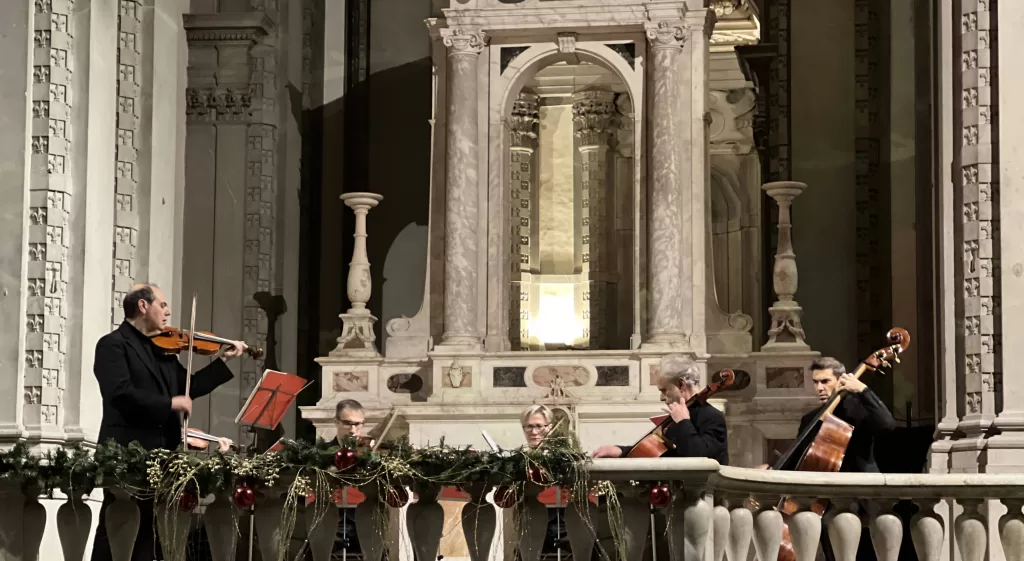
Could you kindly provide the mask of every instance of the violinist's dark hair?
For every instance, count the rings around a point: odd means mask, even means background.
[[[149,283],[135,286],[138,286],[127,293],[123,300],[123,304],[124,314],[126,319],[133,319],[139,316],[139,302],[144,300],[149,304],[153,304],[155,297],[154,288],[159,288],[156,284]]]
[[[822,357],[813,361],[810,367],[811,372],[826,370],[831,370],[834,376],[837,378],[846,373],[846,369],[843,363],[832,357]]]

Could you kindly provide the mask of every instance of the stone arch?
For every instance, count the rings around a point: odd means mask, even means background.
[[[507,168],[510,144],[506,121],[520,92],[537,72],[553,63],[565,60],[570,56],[559,49],[554,35],[549,42],[533,44],[511,61],[503,72],[495,64],[490,71],[490,90],[488,104],[488,167],[492,175],[501,179],[486,186],[486,214],[492,218],[488,221],[487,244],[496,249],[487,255],[487,269],[496,273],[489,276],[486,300],[488,336],[504,339],[507,348],[511,317],[510,292],[511,286],[509,261],[511,253],[509,177],[503,170]],[[575,44],[572,59],[599,65],[608,70],[621,81],[633,103],[633,123],[634,145],[639,147],[642,131],[641,120],[644,101],[642,71],[634,68],[618,53],[601,42],[582,41]],[[646,44],[639,33],[635,38],[638,59],[645,55]],[[641,173],[640,166],[636,166],[632,180],[633,190],[640,189]]]

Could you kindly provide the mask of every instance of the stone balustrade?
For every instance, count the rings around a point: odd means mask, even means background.
[[[814,561],[823,531],[828,533],[837,561],[854,561],[864,526],[868,527],[878,561],[896,561],[904,540],[909,537],[920,561],[948,561],[955,546],[962,561],[1024,561],[1024,477],[1018,474],[833,474],[780,472],[724,467],[708,459],[601,459],[588,464],[590,483],[613,482],[617,499],[594,493],[583,503],[561,501],[568,541],[575,559],[590,559],[595,546],[611,555],[637,561],[651,544],[650,524],[656,524],[654,548],[667,547],[668,559],[692,561],[749,561],[752,547],[758,559],[777,560],[784,530],[790,535],[794,561]],[[446,494],[441,487],[419,484],[407,496],[388,496],[375,488],[360,488],[354,520],[364,559],[379,559],[386,549],[390,559],[437,559],[445,518],[440,501]],[[478,483],[462,488],[461,526],[472,561],[508,558],[517,546],[522,561],[539,561],[548,525],[547,507],[539,500],[545,488],[527,483],[511,508],[497,508],[490,484]],[[263,561],[292,559],[304,540],[314,561],[330,561],[340,515],[332,500],[315,500],[299,507],[292,521],[285,515],[296,500],[285,485],[258,492],[252,513],[259,551]],[[214,561],[233,561],[240,542],[239,529],[250,526],[228,496],[204,498],[193,513],[158,505],[155,518],[167,561],[184,561],[188,530],[204,523]],[[47,517],[36,495],[25,498],[18,484],[0,480],[0,559],[37,559]],[[82,561],[92,526],[91,510],[77,497],[59,507],[56,520],[61,549],[68,561]],[[128,561],[139,518],[137,506],[120,491],[105,518],[115,561]],[[909,536],[904,536],[904,523],[893,507],[900,501],[912,503],[916,512],[909,520]],[[783,497],[789,497],[793,514],[783,515],[775,508]],[[828,498],[824,529],[814,501]]]

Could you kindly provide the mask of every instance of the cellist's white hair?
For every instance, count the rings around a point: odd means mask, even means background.
[[[683,355],[675,354],[671,354],[663,357],[659,363],[659,371],[661,375],[676,385],[694,388],[700,385],[700,370],[693,360]]]

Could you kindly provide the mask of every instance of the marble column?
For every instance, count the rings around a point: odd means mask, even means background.
[[[583,299],[585,323],[588,332],[590,349],[607,349],[611,335],[608,326],[615,326],[614,285],[611,281],[614,268],[614,247],[611,242],[608,187],[606,179],[610,129],[617,116],[613,91],[592,90],[575,93],[573,97],[573,117],[581,160],[581,222],[580,226],[583,269],[588,277]]]
[[[649,310],[647,339],[643,346],[665,348],[684,347],[687,343],[684,322],[684,288],[681,276],[685,249],[681,223],[684,219],[683,186],[689,183],[682,143],[687,117],[684,113],[681,101],[681,55],[686,34],[686,25],[680,21],[648,22],[646,31],[651,55],[652,85],[649,119],[651,150],[649,171],[648,224],[648,302]]]
[[[477,349],[481,346],[479,327],[477,323],[478,287],[478,251],[477,232],[479,227],[478,180],[479,149],[478,108],[477,88],[479,55],[485,46],[486,38],[482,31],[470,28],[448,28],[441,30],[442,41],[448,49],[448,98],[446,182],[444,328],[441,344],[446,347]]]
[[[536,192],[534,155],[537,142],[537,129],[539,121],[538,95],[523,91],[513,105],[512,116],[506,121],[510,129],[509,184],[511,189],[510,212],[511,247],[510,264],[512,277],[509,301],[509,337],[512,350],[529,350],[529,335],[528,328],[530,296],[530,277],[534,263],[531,258],[538,240],[531,239],[536,209]]]

